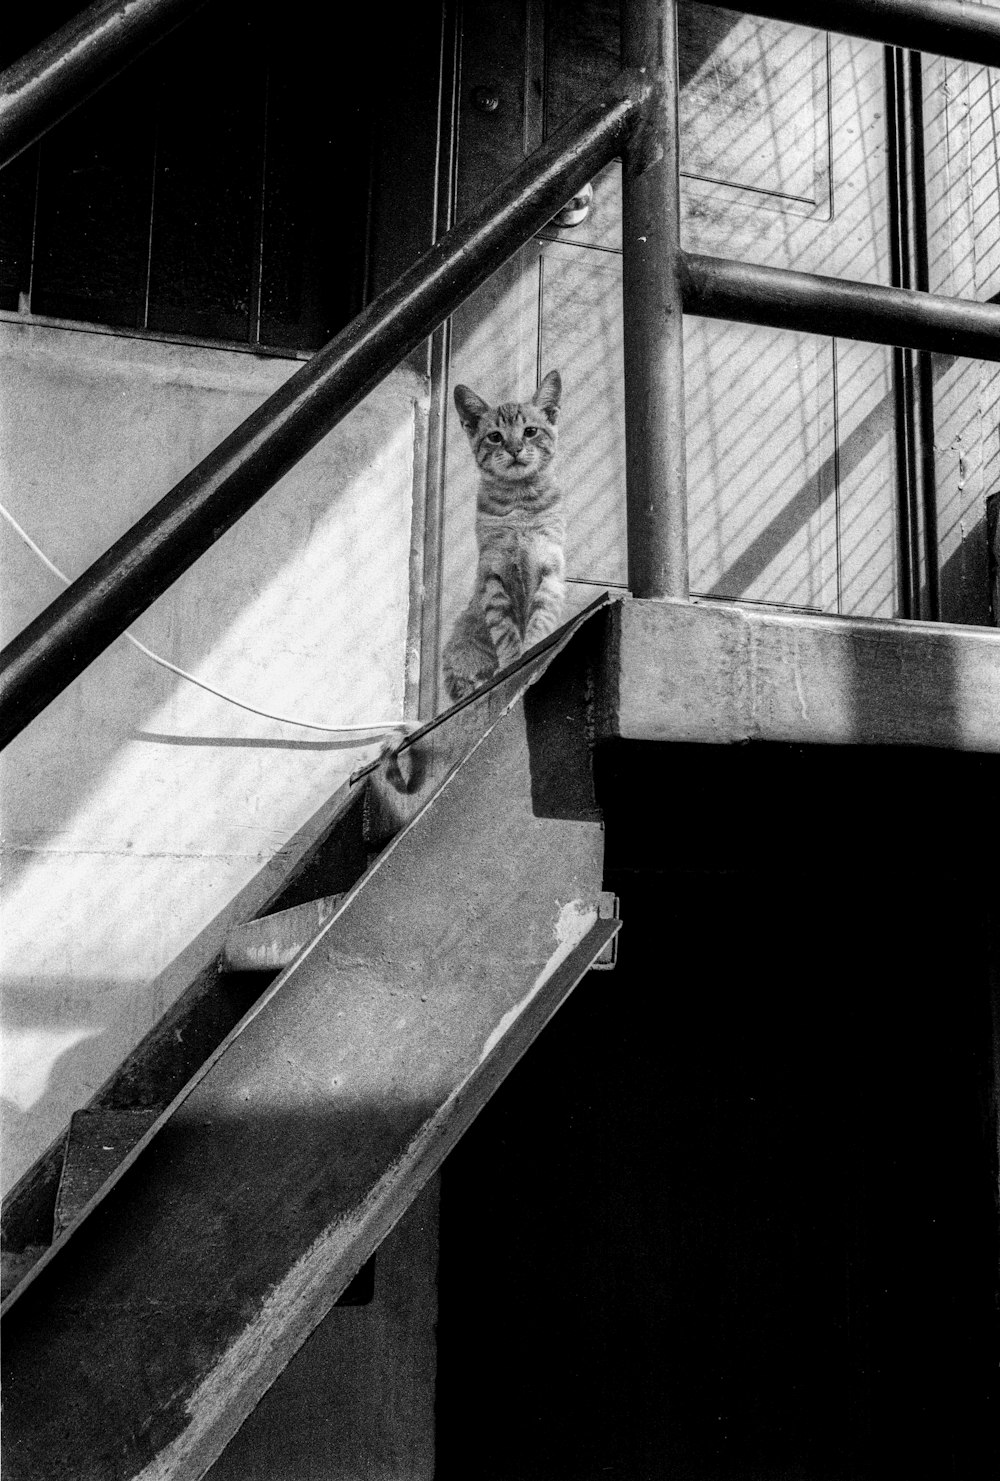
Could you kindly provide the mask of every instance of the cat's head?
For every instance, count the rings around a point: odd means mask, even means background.
[[[485,475],[504,482],[520,482],[537,476],[551,461],[556,451],[557,437],[556,425],[561,397],[561,379],[558,371],[551,371],[544,378],[529,403],[505,403],[493,408],[465,385],[456,385],[454,392],[455,403],[477,464]]]

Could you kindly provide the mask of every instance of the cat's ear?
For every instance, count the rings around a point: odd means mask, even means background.
[[[474,434],[480,418],[489,410],[488,404],[479,397],[467,386],[459,384],[454,387],[454,400],[463,426],[470,435]]]
[[[555,423],[557,419],[560,405],[562,388],[560,375],[558,371],[552,370],[544,377],[532,399],[532,404],[536,406],[543,411],[550,423]]]

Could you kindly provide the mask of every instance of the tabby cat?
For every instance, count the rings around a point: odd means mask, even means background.
[[[442,654],[445,684],[450,700],[459,700],[552,631],[559,622],[565,594],[563,550],[565,531],[563,498],[552,471],[557,441],[556,423],[561,399],[561,378],[556,370],[546,375],[529,403],[508,402],[492,408],[465,385],[456,385],[453,397],[479,471],[476,528],[479,556],[474,590],[469,604],[459,616]]]

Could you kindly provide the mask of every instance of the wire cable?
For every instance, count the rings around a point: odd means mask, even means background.
[[[316,723],[273,713],[248,703],[205,682],[155,653],[128,631],[120,634],[148,658],[165,669],[222,700],[257,716],[284,724],[333,734],[354,733],[399,732],[408,733],[417,728],[418,722],[404,719],[333,725]],[[67,587],[72,582],[48,557],[22,527],[6,507],[0,502],[0,514],[39,560]]]

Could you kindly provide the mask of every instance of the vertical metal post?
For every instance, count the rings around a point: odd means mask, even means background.
[[[643,70],[654,92],[625,150],[623,165],[624,345],[629,586],[634,595],[647,598],[688,597],[688,573],[682,304],[680,239],[677,35],[677,0],[622,0],[622,64]]]

